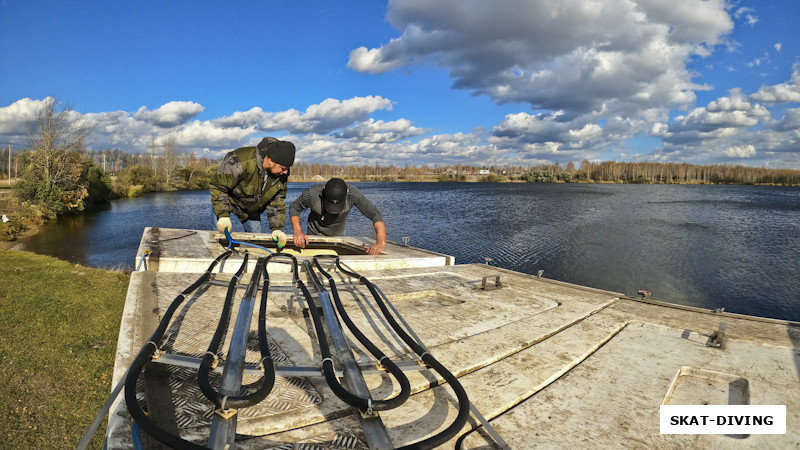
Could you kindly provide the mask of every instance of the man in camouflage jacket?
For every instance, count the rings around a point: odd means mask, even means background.
[[[285,225],[287,184],[290,168],[295,160],[295,146],[291,142],[283,141],[267,136],[255,147],[242,147],[226,154],[217,171],[210,181],[210,194],[219,233],[232,229],[230,214],[236,215],[243,224],[245,231],[253,233],[261,233],[261,215],[266,209],[270,230],[279,230]]]

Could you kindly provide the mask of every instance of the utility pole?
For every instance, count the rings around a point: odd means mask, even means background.
[[[8,147],[8,183],[10,187],[11,185],[11,159],[12,161],[11,154],[11,145],[9,142]]]

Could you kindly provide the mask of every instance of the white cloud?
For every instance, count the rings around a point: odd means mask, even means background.
[[[243,128],[217,127],[207,122],[193,122],[175,131],[176,142],[185,147],[192,148],[205,147],[218,148],[228,146],[237,147],[248,138],[256,134],[255,128]]]
[[[162,128],[171,128],[185,123],[199,114],[204,110],[203,106],[195,102],[179,101],[173,101],[165,104],[155,110],[150,111],[143,105],[133,116],[134,119],[151,123]]]
[[[754,145],[737,145],[729,147],[725,152],[726,156],[734,158],[748,158],[756,155],[756,151]]]
[[[755,59],[745,64],[749,67],[752,68],[760,66],[762,64],[769,62],[770,60],[769,54],[765,52],[765,53],[762,57],[758,58]]]
[[[281,112],[265,114],[258,124],[259,129],[264,131],[287,130],[292,133],[328,133],[354,124],[365,120],[373,113],[380,110],[391,110],[393,106],[391,101],[380,96],[369,96],[365,97],[356,97],[342,101],[335,99],[326,99],[322,103],[309,106],[304,113],[293,109]]]
[[[268,116],[260,107],[254,107],[247,111],[235,111],[232,115],[216,119],[212,122],[215,124],[224,127],[252,127],[257,125]]]
[[[401,61],[397,61],[387,63],[381,61],[382,55],[379,49],[368,49],[362,46],[351,51],[347,67],[360,72],[366,72],[374,74],[388,71],[396,68],[402,65]]]
[[[710,111],[705,108],[697,108],[686,115],[677,116],[672,124],[669,128],[669,132],[674,136],[679,134],[694,133],[727,133],[732,128],[747,128],[755,126],[758,122],[758,115],[754,116],[746,111],[739,110],[725,111]]]
[[[597,151],[601,147],[608,145],[606,131],[596,123],[589,122],[584,119],[567,119],[562,111],[551,114],[540,114],[532,115],[525,113],[512,114],[505,117],[492,131],[493,138],[489,142],[511,149],[546,153],[553,154],[557,151]],[[622,121],[614,121],[611,127],[615,132],[630,137],[630,130],[624,131],[630,125],[622,126]]]
[[[489,96],[498,103],[527,103],[534,109],[562,110],[583,113],[602,110],[612,112],[689,104],[695,100],[692,90],[698,89],[685,65],[691,54],[706,55],[715,46],[722,43],[733,27],[724,0],[680,0],[668,2],[617,0],[516,1],[506,0],[487,2],[393,0],[386,17],[403,35],[377,48],[360,48],[351,52],[348,67],[362,72],[377,73],[412,65],[433,64],[449,70],[454,87]]]
[[[366,142],[395,142],[404,139],[419,136],[427,132],[429,130],[413,126],[409,120],[405,119],[400,119],[395,121],[387,122],[380,120],[376,121],[370,118],[369,120],[361,122],[345,129],[340,133],[336,134],[336,137],[344,139],[351,139]]]
[[[742,7],[735,9],[734,16],[737,19],[744,19],[745,23],[751,26],[758,22],[758,17],[757,17],[753,8]]]
[[[391,100],[378,96],[365,96],[342,100],[327,99],[318,104],[308,106],[304,112],[293,110],[266,112],[259,107],[210,120],[190,120],[205,109],[196,102],[170,102],[152,111],[143,106],[135,112],[116,111],[82,114],[92,131],[86,143],[90,149],[117,148],[133,153],[144,153],[153,138],[157,140],[170,135],[175,137],[180,151],[203,151],[207,156],[216,157],[239,146],[253,145],[265,135],[273,135],[284,138],[296,134],[292,139],[305,140],[303,135],[320,136],[319,142],[331,142],[338,147],[346,145],[348,141],[362,141],[366,143],[389,143],[422,135],[428,131],[414,126],[410,120],[376,121],[369,116],[377,111],[391,110],[393,106]],[[25,140],[29,123],[46,100],[22,99],[6,107],[0,107],[0,136],[9,139]],[[339,138],[323,136],[328,133],[339,129]],[[368,155],[354,156],[350,159],[357,162]],[[319,155],[325,161],[332,155]],[[379,155],[384,158],[393,152]]]
[[[740,89],[737,88],[730,91],[728,97],[723,97],[713,101],[709,102],[706,108],[707,110],[712,112],[723,111],[747,111],[751,109],[751,105],[742,94]]]
[[[790,83],[783,83],[776,85],[761,87],[757,93],[750,95],[750,99],[769,104],[788,103],[795,103],[800,102],[800,71],[796,66]]]
[[[28,133],[28,124],[35,119],[39,109],[48,101],[53,100],[49,97],[43,100],[33,100],[29,98],[24,98],[17,101],[6,107],[0,107],[0,135],[4,136],[11,140],[19,141],[26,138]]]

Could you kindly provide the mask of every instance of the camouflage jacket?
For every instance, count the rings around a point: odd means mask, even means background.
[[[269,173],[263,166],[266,149],[260,150],[255,147],[244,147],[235,150],[225,155],[216,173],[210,180],[210,188],[211,200],[217,217],[226,217],[233,213],[242,221],[253,219],[260,219],[260,215],[266,210],[268,214],[270,230],[282,229],[285,223],[286,209],[285,200],[287,193],[288,174],[276,176]]]

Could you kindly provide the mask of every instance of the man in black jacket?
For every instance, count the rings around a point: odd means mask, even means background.
[[[368,248],[367,253],[371,255],[377,255],[385,249],[386,243],[386,229],[382,214],[356,187],[348,187],[342,179],[332,178],[324,185],[315,185],[308,188],[290,206],[290,219],[293,229],[293,241],[296,246],[304,248],[308,242],[308,236],[302,232],[300,216],[305,209],[310,209],[307,226],[308,234],[315,235],[338,236],[344,233],[347,216],[354,205],[366,217],[372,221],[376,234],[376,243]]]

